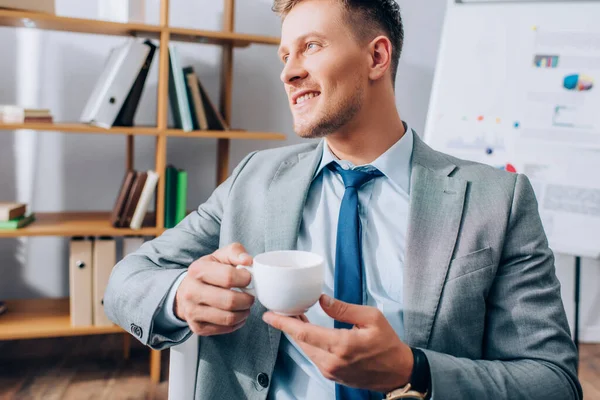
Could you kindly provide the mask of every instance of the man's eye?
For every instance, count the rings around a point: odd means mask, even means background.
[[[286,56],[283,57],[282,60],[284,63],[288,63],[287,62],[289,58],[290,57],[286,55]]]
[[[307,50],[310,50],[317,47],[317,44],[315,43],[308,43],[307,46]]]

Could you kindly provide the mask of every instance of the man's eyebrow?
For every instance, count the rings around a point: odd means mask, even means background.
[[[321,39],[326,39],[326,35],[322,33],[316,31],[312,31],[312,32],[307,33],[299,37],[294,40],[293,44],[296,45],[299,43],[306,41],[307,38],[311,37],[315,37]],[[277,53],[280,58],[287,50],[287,46],[283,45],[281,45],[278,49]]]

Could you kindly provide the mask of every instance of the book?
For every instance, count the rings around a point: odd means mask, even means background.
[[[53,118],[52,116],[40,117],[28,117],[26,116],[23,121],[23,123],[51,123],[53,122]]]
[[[109,129],[114,123],[145,63],[151,50],[150,46],[135,38],[128,38],[123,45],[111,49],[109,56],[104,65],[103,70],[90,95],[80,118],[81,122]]]
[[[0,0],[0,8],[16,9],[20,10],[38,12],[53,14],[55,13],[55,0]]]
[[[24,215],[26,212],[26,204],[22,203],[14,202],[0,202],[0,221],[8,221]]]
[[[93,301],[92,294],[93,290],[92,286],[93,266],[93,250],[94,242],[92,238],[76,237],[71,237],[69,244],[69,288],[70,318],[72,326],[91,326],[93,323]]]
[[[193,119],[194,125],[194,129],[201,130],[208,130],[208,123],[204,106],[199,88],[197,84],[197,78],[195,73],[193,67],[186,67],[183,69],[186,80],[186,88],[188,92],[189,104]]]
[[[206,91],[199,78],[197,78],[197,82],[198,86],[200,92],[206,115],[209,130],[229,130],[229,127],[220,112],[219,112]]]
[[[35,213],[30,213],[30,214],[6,221],[0,221],[0,230],[12,230],[22,228],[26,226],[35,221]]]
[[[164,206],[165,204],[164,215],[165,215],[164,222],[164,228],[173,228],[176,224],[176,215],[177,193],[177,169],[172,165],[167,165],[165,172],[165,199]]]
[[[133,126],[135,116],[142,94],[145,83],[157,46],[153,44],[150,40],[145,40],[144,44],[148,46],[150,50],[149,51],[144,64],[141,69],[114,122],[112,126]]]
[[[186,131],[192,131],[193,127],[186,87],[182,69],[180,63],[177,48],[174,44],[169,44],[169,101],[171,105],[173,117],[175,122],[176,128]]]
[[[119,227],[119,222],[124,211],[126,203],[128,198],[136,176],[136,171],[132,170],[128,170],[125,174],[118,194],[114,204],[112,212],[110,218],[111,225],[115,227]]]
[[[0,105],[0,122],[5,123],[12,123],[17,124],[30,122],[31,123],[53,122],[53,118],[49,109],[26,108],[15,105]]]
[[[121,214],[119,222],[119,227],[129,227],[138,202],[145,184],[147,177],[147,172],[142,171],[137,173],[131,188],[124,208]]]
[[[140,229],[142,226],[144,218],[146,214],[152,197],[155,191],[159,176],[155,171],[149,170],[146,172],[147,176],[145,182],[138,201],[135,208],[133,215],[130,222],[129,227],[133,229]]]
[[[188,179],[187,170],[179,169],[177,173],[177,193],[176,202],[177,200],[176,209],[175,224],[177,224],[183,220],[187,213],[187,193]]]
[[[114,324],[109,320],[104,311],[104,305],[103,298],[113,267],[116,263],[116,240],[111,237],[100,237],[95,240],[93,248],[93,265],[92,274],[93,304],[92,309],[93,321],[93,325],[98,326],[111,326]]]

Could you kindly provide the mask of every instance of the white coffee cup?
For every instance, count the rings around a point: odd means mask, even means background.
[[[252,267],[237,265],[238,269],[242,268],[248,270],[252,276],[251,284],[241,290],[254,296],[268,309],[281,315],[292,316],[303,314],[313,305],[317,302],[322,292],[324,277],[324,258],[314,253],[302,251],[291,250],[289,251],[276,251],[263,253],[255,256]]]

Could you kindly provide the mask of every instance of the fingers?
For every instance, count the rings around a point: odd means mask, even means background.
[[[305,322],[296,318],[283,316],[270,312],[266,312],[263,316],[264,321],[274,327],[288,334],[297,342],[302,342],[325,350],[330,352],[338,343],[338,337],[335,330],[322,327]]]
[[[352,304],[344,302],[323,294],[319,299],[322,308],[324,312],[337,321],[348,323],[359,327],[363,327],[367,325],[375,324],[379,315],[380,314],[376,308],[365,306]]]
[[[196,322],[192,321],[188,323],[188,324],[192,332],[200,336],[210,336],[226,334],[233,332],[241,328],[245,324],[245,320],[236,325],[232,326],[222,326],[204,322]]]
[[[195,279],[207,284],[229,289],[232,288],[243,288],[249,285],[251,280],[251,276],[249,272],[243,269],[237,269],[230,265],[226,265],[216,261],[212,261],[211,256],[207,256],[200,259],[190,266],[188,273]]]
[[[188,324],[190,320],[196,322],[201,322],[226,327],[232,327],[246,321],[250,314],[250,310],[238,311],[227,311],[218,309],[208,306],[196,306],[190,311]]]
[[[219,249],[212,254],[208,256],[213,261],[224,264],[228,264],[233,266],[240,265],[251,265],[252,261],[252,257],[248,254],[243,246],[239,243],[234,243]]]
[[[222,310],[231,311],[241,311],[250,309],[256,299],[248,294],[208,285],[203,285],[202,289],[198,293],[198,304],[211,306]]]

